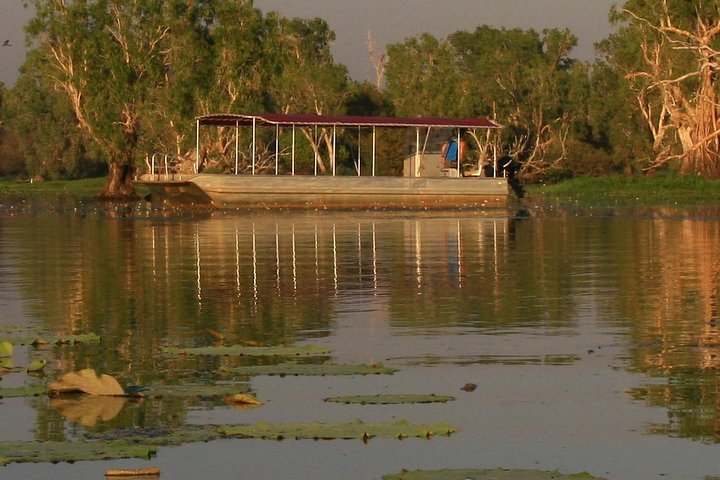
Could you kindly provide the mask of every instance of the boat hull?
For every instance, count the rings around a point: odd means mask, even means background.
[[[193,175],[144,175],[136,182],[149,187],[153,200],[171,204],[210,205],[217,208],[309,208],[313,209],[350,208],[452,208],[507,207],[509,193],[508,184],[505,178],[468,177],[464,178],[436,178],[319,176],[229,175],[215,174],[197,174]]]

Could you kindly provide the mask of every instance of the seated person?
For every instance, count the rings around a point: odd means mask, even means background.
[[[466,144],[465,140],[461,138],[459,148],[458,147],[457,137],[450,136],[446,142],[442,146],[441,154],[443,161],[443,168],[458,168],[458,157],[462,163],[464,157],[466,148]]]

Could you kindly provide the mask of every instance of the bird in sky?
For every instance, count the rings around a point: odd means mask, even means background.
[[[12,46],[9,39],[6,39],[2,45],[2,47],[11,46]]]

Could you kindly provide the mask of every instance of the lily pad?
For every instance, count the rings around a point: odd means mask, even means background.
[[[0,465],[16,462],[71,462],[131,458],[138,458],[147,459],[155,455],[157,448],[128,443],[124,441],[104,442],[33,442],[7,441],[0,443]]]
[[[196,384],[174,385],[152,385],[143,393],[147,397],[161,397],[165,396],[186,397],[192,397],[196,396],[205,397],[219,397],[241,393],[249,391],[249,387],[246,384],[235,383],[231,384],[200,385]]]
[[[8,357],[6,358],[0,358],[0,374],[7,373],[13,370],[14,368],[14,363],[12,358]]]
[[[382,476],[383,480],[465,480],[469,479],[478,480],[604,480],[600,477],[595,477],[585,472],[566,475],[561,474],[557,471],[547,471],[516,469],[503,469],[498,468],[485,470],[471,469],[453,469],[408,471],[397,474]]]
[[[328,348],[310,344],[301,346],[252,347],[244,345],[218,346],[184,348],[172,347],[167,347],[163,349],[164,353],[170,355],[197,355],[220,356],[320,356],[329,355],[332,351]]]
[[[13,345],[11,342],[7,341],[0,341],[0,358],[3,358],[12,357],[13,349]]]
[[[0,388],[0,398],[28,397],[33,396],[37,396],[43,394],[47,392],[47,388],[44,386],[24,386],[26,387],[4,388]]]
[[[35,359],[26,367],[26,371],[29,372],[39,372],[43,370],[47,362],[45,359]]]
[[[382,374],[394,374],[397,370],[391,368],[385,367],[381,364],[373,365],[362,365],[325,363],[321,364],[302,364],[290,362],[273,365],[267,365],[236,367],[230,370],[235,373],[251,376],[263,375],[274,376],[272,375],[286,376],[291,375],[316,376],[359,375]]]
[[[453,396],[446,396],[430,394],[383,394],[379,395],[370,395],[342,396],[325,398],[324,401],[329,402],[349,404],[373,404],[377,405],[398,404],[437,403],[443,403],[455,400]]]
[[[86,432],[85,437],[94,441],[110,442],[111,441],[122,441],[134,444],[140,444],[158,446],[178,446],[183,444],[210,441],[222,438],[218,425],[192,425],[186,424],[163,428],[129,429],[105,431],[106,432]]]
[[[47,332],[43,332],[36,329],[16,327],[18,328],[4,328],[0,330],[0,341],[13,343],[17,345],[29,345],[40,346],[49,344],[64,345],[73,345],[79,343],[97,343],[101,342],[101,337],[93,333],[69,334],[55,334]]]
[[[358,421],[351,423],[308,423],[286,424],[274,424],[262,422],[249,425],[221,426],[218,431],[225,436],[249,438],[276,439],[280,440],[288,438],[301,439],[358,439],[367,440],[371,438],[394,438],[399,439],[411,437],[429,438],[435,435],[450,435],[458,430],[454,427],[444,424],[425,425],[421,424],[412,424],[406,421],[400,421],[393,423],[370,424]]]

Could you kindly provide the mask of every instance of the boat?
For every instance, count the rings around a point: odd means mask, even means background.
[[[168,161],[168,156],[153,155],[147,162],[147,171],[136,178],[136,183],[148,187],[153,202],[175,205],[205,205],[216,208],[288,208],[328,209],[383,208],[392,209],[505,207],[508,201],[509,191],[507,178],[498,174],[500,170],[497,158],[483,168],[460,164],[455,168],[443,168],[438,142],[450,132],[456,132],[460,144],[460,131],[497,129],[502,127],[487,118],[419,118],[275,114],[248,115],[244,114],[210,114],[196,118],[196,140],[195,159],[175,162]],[[235,133],[234,167],[230,173],[210,173],[202,156],[201,127],[231,127]],[[403,163],[403,176],[377,176],[377,135],[384,129],[405,129],[409,145]],[[326,133],[330,165],[326,172],[318,172],[316,157],[313,174],[297,174],[296,169],[296,131],[299,127],[316,136],[320,128]],[[361,160],[358,146],[353,175],[339,175],[335,156],[338,130],[357,129],[359,145],[363,130],[367,140],[371,131],[371,159]],[[259,131],[263,128],[274,128],[274,155],[265,144],[264,168],[258,168]],[[252,130],[250,144],[244,152],[248,157],[245,172],[240,169],[239,131],[244,128]],[[290,167],[280,168],[281,146],[281,131],[293,139],[290,146],[284,145],[282,154],[291,158]],[[312,148],[317,157],[319,148]]]

